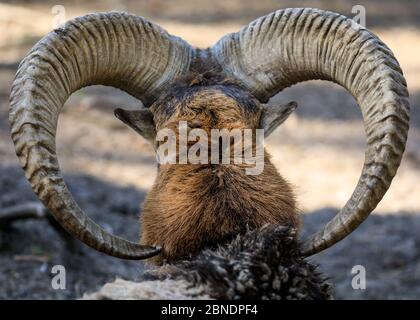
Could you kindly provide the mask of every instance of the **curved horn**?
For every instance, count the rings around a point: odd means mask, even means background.
[[[362,110],[367,140],[364,166],[358,183],[351,197],[340,212],[320,231],[304,243],[304,255],[312,255],[331,246],[345,237],[358,227],[375,208],[389,187],[400,163],[405,146],[409,125],[409,104],[406,83],[399,65],[389,48],[370,32],[350,19],[338,14],[315,9],[288,9],[278,11],[256,20],[236,33],[225,36],[211,49],[213,54],[229,76],[236,77],[258,98],[264,102],[283,89],[302,81],[317,79],[329,80],[344,86],[354,97]]]
[[[11,105],[9,117],[12,137],[20,162],[33,189],[39,198],[60,223],[73,235],[96,250],[116,257],[130,259],[141,259],[150,257],[159,253],[160,248],[139,245],[109,234],[88,218],[73,199],[61,175],[56,152],[55,139],[58,117],[64,103],[73,92],[85,86],[99,84],[112,86],[125,91],[147,103],[151,103],[156,99],[159,89],[187,71],[193,54],[193,49],[184,41],[169,35],[166,31],[140,17],[123,13],[101,13],[78,17],[66,23],[64,27],[55,30],[38,42],[21,63],[12,87],[10,101]]]

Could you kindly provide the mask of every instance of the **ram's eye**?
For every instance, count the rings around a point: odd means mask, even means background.
[[[192,122],[188,122],[188,127],[192,129],[201,128],[201,124],[202,125],[200,121],[190,121]]]

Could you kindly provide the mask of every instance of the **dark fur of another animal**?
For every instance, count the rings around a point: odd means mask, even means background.
[[[296,239],[296,230],[292,228],[281,226],[266,225],[260,229],[249,230],[245,233],[237,236],[230,242],[215,249],[206,249],[197,255],[174,265],[168,265],[148,271],[145,276],[145,280],[183,279],[189,282],[193,287],[202,286],[206,288],[206,294],[215,299],[242,299],[319,300],[332,299],[331,288],[327,278],[319,271],[317,266],[309,262],[302,256],[299,243]]]

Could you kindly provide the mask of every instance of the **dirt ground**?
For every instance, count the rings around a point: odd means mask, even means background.
[[[419,299],[420,295],[420,179],[420,48],[419,2],[403,1],[397,6],[395,1],[357,1],[367,7],[367,24],[394,52],[401,64],[408,82],[412,109],[411,129],[405,155],[397,176],[387,194],[368,220],[353,234],[332,248],[312,258],[332,280],[335,299]],[[96,221],[115,234],[136,241],[139,235],[138,217],[140,205],[156,174],[156,166],[151,146],[113,117],[113,109],[121,106],[135,108],[141,102],[115,89],[96,86],[78,91],[70,98],[60,119],[57,142],[61,166],[70,189],[81,206]],[[265,142],[280,173],[294,185],[303,214],[304,226],[303,237],[319,229],[345,204],[357,182],[364,159],[364,133],[360,113],[352,97],[337,85],[317,81],[298,85],[288,89],[272,99],[271,103],[283,103],[294,99],[299,105],[297,112]],[[93,290],[118,276],[127,279],[137,279],[144,269],[140,262],[123,261],[97,253],[76,241],[63,236],[42,219],[14,223],[10,228],[0,229],[0,299],[71,299]],[[241,25],[275,9],[291,6],[308,6],[334,10],[352,17],[351,8],[356,1],[277,1],[272,0],[250,1],[197,1],[190,0],[162,1],[142,1],[64,1],[67,18],[93,11],[124,10],[139,14],[159,23],[171,32],[198,46],[209,46],[227,32],[237,31]],[[40,37],[51,30],[51,8],[55,3],[32,1],[2,1],[0,5],[0,30],[8,30],[0,35],[0,208],[36,199],[18,164],[10,138],[7,120],[9,94],[15,71],[15,64]],[[66,290],[54,290],[51,286],[51,267],[57,264],[66,266],[68,282]],[[362,265],[366,268],[367,290],[353,290],[351,269],[356,265]]]

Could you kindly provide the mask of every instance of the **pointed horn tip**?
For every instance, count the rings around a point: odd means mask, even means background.
[[[149,251],[145,254],[141,254],[139,259],[145,259],[153,257],[161,253],[162,251],[162,246],[157,245],[155,246],[148,246],[147,250],[146,248],[145,250]]]
[[[136,247],[132,252],[124,254],[114,254],[107,252],[102,252],[104,253],[121,259],[132,260],[143,260],[151,258],[161,253],[163,247],[159,246],[139,245],[137,245],[137,249]]]
[[[315,254],[314,250],[313,249],[308,242],[303,242],[302,244],[301,255],[305,258],[309,257]]]

